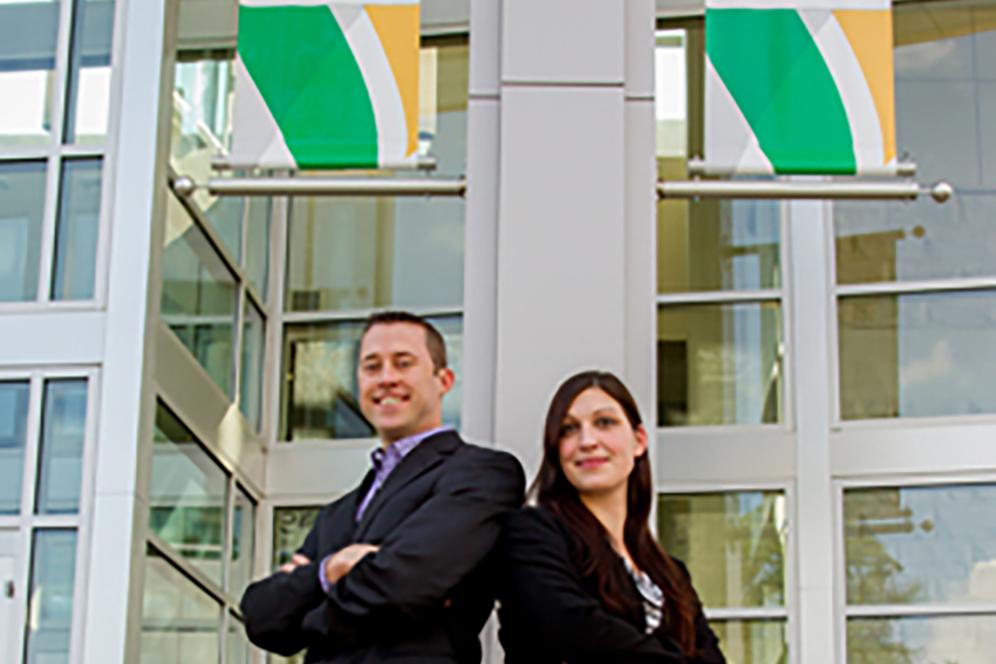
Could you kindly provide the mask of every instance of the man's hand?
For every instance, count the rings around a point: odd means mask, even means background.
[[[354,567],[364,556],[378,551],[381,547],[363,543],[356,543],[345,547],[326,559],[324,570],[325,578],[329,585],[334,585]]]
[[[285,573],[292,573],[297,567],[310,564],[310,559],[300,554],[294,553],[291,561],[280,566],[279,571]]]

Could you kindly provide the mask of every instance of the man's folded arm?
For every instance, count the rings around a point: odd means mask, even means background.
[[[320,605],[325,597],[318,580],[317,537],[314,527],[297,553],[311,560],[309,564],[299,565],[289,572],[280,571],[249,585],[242,598],[240,605],[243,615],[247,636],[252,643],[265,650],[288,656],[300,651],[308,645],[302,619],[311,610]],[[322,514],[316,522],[320,522]]]
[[[304,623],[308,630],[322,631],[333,637],[364,638],[375,635],[383,628],[382,620],[403,621],[413,626],[443,608],[450,591],[485,559],[497,542],[506,513],[522,504],[524,477],[520,463],[506,453],[475,453],[457,467],[441,476],[434,495],[409,516],[380,545],[380,550],[365,557],[331,588],[324,603],[306,616]]]

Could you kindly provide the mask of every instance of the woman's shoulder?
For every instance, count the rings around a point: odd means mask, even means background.
[[[508,514],[505,526],[505,535],[506,541],[519,542],[537,540],[567,540],[569,536],[566,524],[549,509],[539,506],[524,506]]]

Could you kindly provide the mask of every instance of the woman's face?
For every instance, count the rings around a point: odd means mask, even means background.
[[[642,425],[635,429],[631,426],[620,404],[600,388],[591,387],[579,394],[571,404],[561,425],[559,445],[559,454],[561,466],[569,482],[582,494],[610,493],[621,488],[625,490],[628,477],[634,466],[636,458],[646,453],[647,437]]]

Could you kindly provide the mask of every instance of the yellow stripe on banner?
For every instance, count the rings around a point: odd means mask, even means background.
[[[380,40],[398,86],[406,118],[408,137],[406,156],[414,154],[417,149],[418,127],[418,86],[420,23],[419,5],[386,5],[368,4],[365,9]]]
[[[888,10],[835,10],[833,13],[847,38],[860,64],[874,101],[882,133],[884,164],[891,162],[896,155],[894,80],[892,41],[892,13]]]

